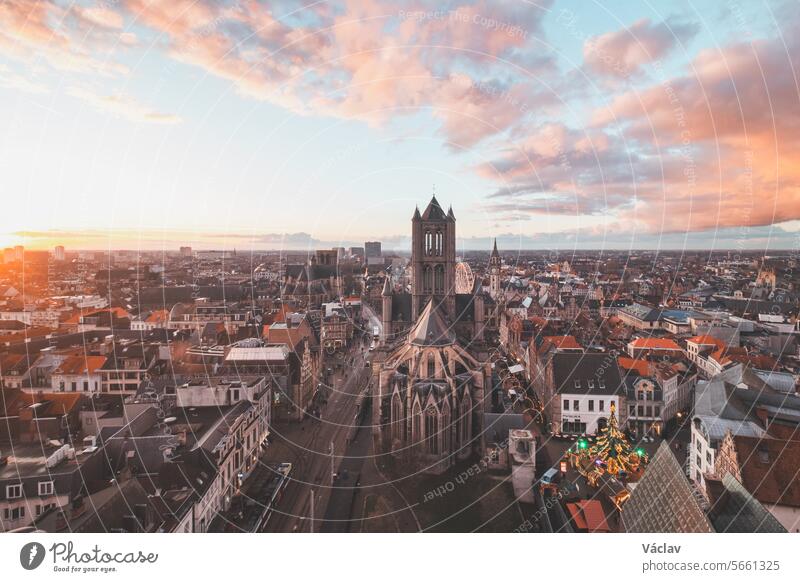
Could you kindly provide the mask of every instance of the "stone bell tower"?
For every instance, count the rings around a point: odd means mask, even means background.
[[[456,256],[455,217],[451,208],[445,213],[434,195],[423,213],[417,208],[412,219],[412,319],[416,320],[430,298],[447,314],[451,322],[455,320],[455,276]]]

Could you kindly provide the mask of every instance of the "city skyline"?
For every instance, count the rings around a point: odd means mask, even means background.
[[[73,249],[171,249],[185,243],[197,248],[297,249],[358,244],[375,239],[396,250],[408,248],[408,206],[422,205],[433,188],[444,204],[457,206],[461,249],[488,249],[495,235],[507,249],[796,249],[800,244],[800,206],[798,202],[797,87],[792,75],[800,44],[790,33],[798,19],[788,2],[712,5],[702,11],[689,2],[671,3],[668,10],[617,2],[588,6],[572,1],[529,3],[343,3],[173,2],[166,5],[127,0],[111,5],[5,2],[0,13],[0,105],[10,114],[1,145],[6,211],[0,219],[0,245],[49,250],[58,243]]]

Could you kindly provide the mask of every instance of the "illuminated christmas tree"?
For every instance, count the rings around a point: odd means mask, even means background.
[[[599,476],[605,473],[617,477],[639,478],[648,459],[646,453],[641,447],[634,450],[618,426],[614,404],[612,403],[609,419],[606,426],[601,430],[595,443],[589,447],[583,439],[578,441],[576,451],[572,453],[573,466],[586,477],[590,484],[595,485]]]

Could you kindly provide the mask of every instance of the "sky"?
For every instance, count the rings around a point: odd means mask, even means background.
[[[157,0],[1,0],[0,19],[0,244],[44,248],[63,243],[68,249],[171,249],[187,244],[197,248],[294,249],[363,244],[364,240],[382,240],[387,248],[407,248],[414,206],[424,208],[433,193],[456,213],[460,248],[489,249],[494,236],[504,247],[554,249],[800,249],[800,12],[797,1],[674,1],[510,0],[411,2],[355,0],[349,2]]]

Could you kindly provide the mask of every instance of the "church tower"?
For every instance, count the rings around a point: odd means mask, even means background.
[[[455,321],[455,276],[456,256],[455,217],[451,208],[446,214],[434,195],[422,215],[417,208],[412,219],[412,320],[415,322],[430,298],[434,298],[434,303],[442,308],[451,321]]]
[[[495,238],[493,249],[489,260],[490,282],[490,296],[497,301],[500,296],[501,292],[501,269],[502,261],[497,248],[497,243]]]

